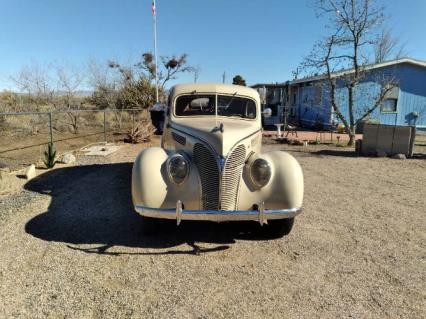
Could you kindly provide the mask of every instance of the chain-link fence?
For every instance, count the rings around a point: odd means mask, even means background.
[[[59,153],[78,149],[89,144],[103,142],[107,143],[122,141],[131,128],[141,122],[149,123],[150,119],[149,112],[145,109],[109,109],[107,110],[78,110],[46,112],[0,113],[0,161],[11,167],[18,167],[39,161],[43,158],[48,143],[52,142]]]

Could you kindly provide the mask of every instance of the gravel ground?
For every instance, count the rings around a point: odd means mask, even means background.
[[[425,318],[426,300],[426,163],[425,159],[397,160],[382,158],[356,158],[344,149],[336,149],[324,146],[292,147],[281,145],[266,145],[265,149],[288,149],[302,164],[305,176],[305,212],[297,219],[291,234],[281,239],[263,240],[255,236],[256,224],[220,224],[183,222],[179,229],[165,224],[161,235],[146,238],[140,232],[140,218],[132,209],[130,195],[131,162],[141,146],[126,146],[119,152],[102,161],[82,159],[85,165],[66,167],[47,172],[24,185],[24,190],[0,198],[0,317],[7,318],[337,318]]]

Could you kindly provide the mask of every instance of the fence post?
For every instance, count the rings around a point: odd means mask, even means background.
[[[133,115],[132,113],[133,116],[132,117],[132,129],[134,129],[135,125],[135,110],[132,111]]]
[[[50,143],[53,144],[53,133],[52,118],[52,112],[49,112],[49,122],[50,138]]]
[[[106,110],[104,110],[104,141],[105,145],[107,143],[106,128]]]

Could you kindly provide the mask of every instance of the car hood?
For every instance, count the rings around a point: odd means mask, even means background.
[[[219,155],[226,156],[233,147],[240,141],[260,131],[260,129],[256,121],[241,120],[221,118],[213,119],[204,119],[198,118],[196,119],[186,120],[185,123],[173,123],[172,128],[185,133],[199,139],[213,147]],[[220,130],[221,124],[223,128],[223,132]]]

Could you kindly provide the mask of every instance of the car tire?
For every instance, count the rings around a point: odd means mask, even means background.
[[[269,220],[267,225],[263,225],[262,228],[262,234],[269,238],[280,238],[290,233],[293,227],[295,217],[291,218],[283,219],[272,220]]]
[[[159,226],[160,222],[159,220],[155,218],[141,216],[142,219],[141,224],[142,234],[148,236],[155,235],[159,230]]]

